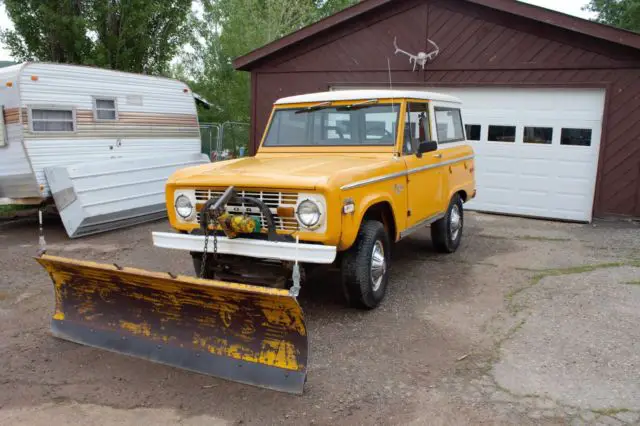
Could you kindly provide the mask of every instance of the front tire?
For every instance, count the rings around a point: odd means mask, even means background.
[[[464,219],[463,203],[459,194],[455,194],[451,200],[446,215],[431,225],[431,234],[434,247],[438,252],[445,253],[452,253],[456,251],[460,244],[462,238]]]
[[[342,278],[346,296],[351,306],[362,309],[371,309],[376,308],[385,296],[389,277],[390,245],[389,237],[382,223],[372,220],[363,222],[354,244],[344,255],[342,263]]]

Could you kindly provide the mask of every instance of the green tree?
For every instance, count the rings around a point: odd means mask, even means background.
[[[157,74],[166,72],[169,63],[188,38],[188,18],[191,8],[191,0],[87,0],[87,19],[91,29],[97,35],[93,51],[93,60],[97,65],[109,68],[141,73]]]
[[[200,122],[249,121],[250,89],[249,73],[235,71],[232,64],[233,59],[251,51],[351,5],[355,4],[358,0],[203,0],[203,17],[196,26],[196,31],[201,37],[201,42],[197,46],[194,53],[185,57],[183,61],[186,65],[186,74],[191,76],[193,89],[214,103],[217,107],[201,112]]]
[[[590,0],[590,2],[584,9],[598,14],[595,20],[602,23],[633,31],[640,32],[640,0]]]
[[[59,0],[4,0],[7,12],[14,24],[15,30],[2,31],[0,38],[11,52],[15,59],[20,61],[39,60],[74,63],[85,63],[92,50],[92,43],[88,36],[88,30],[85,15],[85,4],[81,1]]]
[[[188,30],[192,0],[4,0],[8,14],[16,29],[2,31],[0,38],[7,46],[15,58],[21,61],[32,60],[94,65],[119,70],[151,74],[166,73],[169,63],[190,34]]]

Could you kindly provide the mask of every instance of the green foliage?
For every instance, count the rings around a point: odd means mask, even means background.
[[[32,60],[39,60],[74,63],[86,63],[86,58],[91,52],[91,41],[87,34],[88,29],[85,17],[85,4],[80,1],[58,0],[5,0],[6,11],[16,27],[14,31],[3,31],[1,37],[15,58],[21,61]]]
[[[249,73],[234,71],[232,63],[234,59],[355,3],[358,0],[203,0],[203,17],[196,25],[196,31],[201,37],[201,41],[192,55],[187,55],[183,61],[185,67],[178,74],[191,76],[191,85],[194,91],[200,94],[217,106],[210,110],[201,112],[200,122],[249,121],[250,89],[250,78]]]
[[[167,71],[167,66],[182,45],[187,41],[188,29],[188,18],[191,8],[191,0],[174,0],[170,1],[156,0],[87,0],[87,18],[91,28],[96,34],[97,38],[93,54],[96,64],[104,67],[140,73],[162,73]]]
[[[169,62],[187,40],[191,0],[4,0],[8,14],[16,29],[2,31],[0,37],[17,60],[26,61],[31,60],[93,65],[126,71],[155,74],[166,72]]]
[[[154,74],[170,74],[191,84],[192,89],[213,103],[213,109],[201,111],[200,122],[249,121],[250,77],[248,73],[235,71],[232,64],[234,59],[353,4],[358,0],[199,0],[203,16],[197,17],[191,13],[192,0],[4,0],[8,14],[15,26],[15,30],[3,30],[0,37],[17,61],[45,61],[91,65],[132,72]],[[181,62],[169,68],[170,61],[180,53]],[[193,47],[186,52],[179,52],[185,44]]]
[[[596,12],[598,15],[595,21],[640,33],[640,0],[590,0],[589,4],[585,8],[585,10]]]

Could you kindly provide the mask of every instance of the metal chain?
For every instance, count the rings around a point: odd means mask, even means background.
[[[204,231],[204,245],[202,257],[201,262],[200,278],[205,278],[207,254],[208,247],[209,229],[209,222],[210,214],[208,211],[203,213],[206,215],[205,220],[206,225]],[[211,223],[214,228],[213,237],[214,247],[213,254],[215,259],[217,254],[218,248],[217,234],[215,229],[218,222],[215,218]]]

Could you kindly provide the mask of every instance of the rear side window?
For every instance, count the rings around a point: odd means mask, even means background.
[[[30,110],[32,131],[37,132],[71,132],[75,131],[75,114],[73,109],[55,109],[33,108]]]
[[[561,145],[580,146],[590,146],[592,138],[592,129],[586,129],[563,128],[561,132]]]
[[[460,110],[455,108],[451,108],[435,107],[435,117],[437,129],[438,143],[444,143],[460,141],[464,141],[464,133]]]
[[[490,125],[488,128],[488,142],[515,142],[516,126]]]

